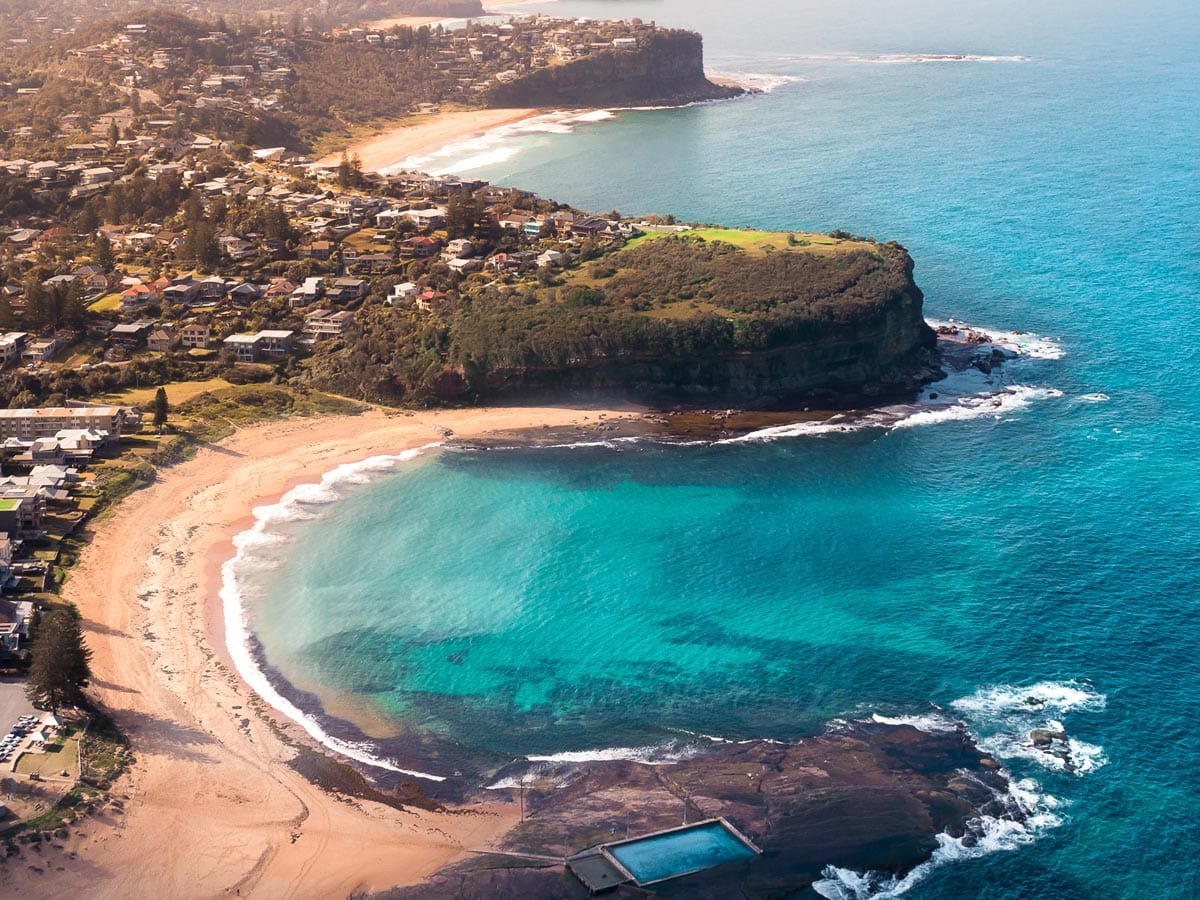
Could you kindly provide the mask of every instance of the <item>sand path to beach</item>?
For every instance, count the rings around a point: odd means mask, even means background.
[[[163,472],[156,484],[131,496],[110,515],[92,524],[95,534],[64,590],[84,615],[88,643],[93,650],[94,692],[130,738],[137,762],[113,792],[123,805],[72,826],[70,836],[36,852],[29,848],[7,862],[2,873],[10,896],[78,896],[91,898],[292,897],[344,897],[354,892],[417,882],[474,848],[485,847],[512,826],[518,815],[516,804],[499,802],[460,813],[432,813],[335,798],[312,785],[285,764],[294,752],[253,708],[263,706],[237,676],[225,652],[218,580],[219,562],[232,555],[231,536],[248,526],[253,505],[273,502],[294,484],[313,481],[338,464],[443,440],[446,428],[463,437],[540,425],[596,424],[599,411],[618,418],[618,411],[527,408],[393,415],[374,410],[361,416],[297,420],[246,428],[190,461]]]

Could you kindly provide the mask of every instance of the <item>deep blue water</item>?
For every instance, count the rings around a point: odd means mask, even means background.
[[[837,717],[925,714],[937,707],[964,718],[1013,773],[1064,804],[1031,844],[938,868],[910,889],[911,897],[1200,897],[1197,755],[1200,751],[1200,625],[1196,621],[1200,524],[1200,391],[1195,384],[1200,317],[1200,16],[1194,3],[844,3],[566,0],[545,7],[566,15],[638,15],[704,32],[710,69],[793,78],[754,98],[681,110],[630,112],[565,133],[515,137],[517,152],[481,174],[586,208],[788,229],[844,229],[904,243],[914,255],[928,315],[1058,337],[1063,357],[1022,362],[1012,380],[1051,392],[995,417],[905,428],[710,447],[540,450],[431,455],[327,508],[323,519],[288,526],[295,544],[253,612],[269,660],[305,686],[358,697],[400,727],[441,735],[495,758],[669,743],[685,733],[796,738]],[[1022,747],[1024,732],[1052,720],[1064,723],[1086,773],[1061,772]],[[951,53],[998,59],[919,63],[888,61],[895,55]],[[1031,692],[1049,701],[1040,711],[1022,705]]]

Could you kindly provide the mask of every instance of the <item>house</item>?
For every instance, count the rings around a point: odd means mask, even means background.
[[[161,295],[164,302],[175,304],[189,304],[199,296],[199,285],[192,283],[185,284],[172,284],[162,289]]]
[[[24,332],[7,332],[0,336],[0,367],[6,366],[19,359],[25,348],[28,334]]]
[[[590,216],[570,223],[570,231],[573,236],[583,238],[612,233],[613,224],[607,220],[597,216]]]
[[[532,251],[515,251],[510,253],[498,253],[488,259],[487,263],[496,272],[512,271],[535,262],[538,255]]]
[[[85,169],[81,174],[80,179],[80,183],[84,185],[100,185],[110,183],[115,180],[116,174],[114,170],[108,167],[94,167],[96,168]]]
[[[53,181],[57,176],[60,167],[56,161],[45,161],[31,164],[27,171],[27,176],[32,179],[37,179],[43,181]]]
[[[16,601],[0,600],[0,616],[4,621],[0,623],[0,648],[13,654],[20,649],[22,641],[29,641],[34,612],[33,601]],[[3,579],[5,585],[12,576],[11,566],[13,549],[13,542],[6,533],[0,536],[0,547],[7,547],[7,561],[0,562],[0,575]]]
[[[95,294],[107,291],[109,284],[109,278],[106,272],[98,266],[88,265],[76,270],[74,274],[83,283],[85,290],[90,294]]]
[[[214,275],[203,279],[196,284],[198,292],[197,299],[202,302],[214,302],[225,298],[228,291],[228,286],[223,278]]]
[[[426,230],[436,229],[444,226],[446,212],[445,208],[435,207],[430,209],[404,211],[403,215],[420,228]]]
[[[138,320],[130,323],[122,323],[115,326],[108,332],[108,338],[110,342],[128,349],[136,349],[143,345],[154,327],[154,320]]]
[[[147,348],[151,351],[164,352],[168,352],[175,346],[176,340],[176,336],[172,330],[164,327],[156,329],[149,334],[147,338]]]
[[[266,291],[265,295],[267,299],[276,299],[290,296],[297,290],[297,285],[289,280],[280,278],[272,280]]]
[[[447,265],[451,270],[460,274],[466,274],[482,270],[484,264],[483,260],[470,258],[456,258],[448,261]]]
[[[414,282],[402,282],[393,286],[392,291],[386,299],[387,305],[396,305],[396,303],[413,299],[422,291]]]
[[[429,258],[436,255],[442,247],[441,241],[433,238],[419,236],[402,241],[398,245],[402,256],[419,259]]]
[[[8,488],[0,492],[0,531],[22,538],[30,537],[35,538],[41,536],[45,511],[45,499],[36,493],[36,489],[26,488]]]
[[[354,272],[380,273],[391,269],[394,264],[394,260],[391,254],[387,253],[360,254],[350,267]]]
[[[316,276],[305,278],[303,284],[293,290],[290,296],[289,305],[293,308],[306,306],[322,298],[326,292],[323,278]]]
[[[305,316],[304,334],[315,340],[319,340],[325,337],[340,335],[344,330],[354,319],[354,313],[348,310],[332,311],[327,309],[313,310]]]
[[[332,254],[335,246],[333,242],[328,240],[318,240],[299,248],[298,255],[303,258],[311,258],[321,260],[328,260]]]
[[[197,323],[189,323],[180,330],[180,341],[183,347],[189,349],[199,348],[204,349],[208,347],[211,335],[211,329],[209,325]]]
[[[263,330],[253,334],[235,334],[228,337],[223,341],[223,349],[239,361],[252,362],[264,356],[271,357],[282,357],[291,352],[294,342],[294,332],[289,330]]]
[[[547,250],[536,257],[536,262],[539,267],[553,266],[562,265],[566,258],[562,252],[554,250]]]
[[[416,308],[423,311],[432,311],[434,307],[440,305],[447,297],[447,293],[436,291],[425,291],[414,297]]]
[[[522,233],[527,225],[530,221],[535,221],[533,217],[529,215],[520,213],[510,213],[510,214],[500,217],[498,221],[499,227],[507,231]]]
[[[240,362],[254,362],[258,356],[258,339],[256,334],[233,334],[223,340],[223,350]]]
[[[473,257],[475,250],[474,244],[469,240],[464,238],[460,238],[449,241],[442,256],[447,259],[465,259]]]
[[[27,363],[39,363],[51,361],[62,347],[64,342],[59,338],[53,336],[52,338],[38,339],[31,342],[21,354],[21,361]]]
[[[331,301],[346,303],[364,298],[368,292],[368,285],[366,281],[361,279],[345,277],[335,279],[326,294]]]
[[[119,294],[119,304],[122,311],[128,311],[138,309],[152,302],[157,302],[160,298],[156,291],[149,285],[138,283],[128,287]]]
[[[254,245],[240,237],[231,235],[218,238],[218,244],[222,253],[234,261],[240,261],[253,257],[256,252]]]
[[[294,332],[290,330],[262,330],[256,335],[260,342],[258,348],[260,353],[265,356],[280,357],[284,356],[291,352],[294,344]]]

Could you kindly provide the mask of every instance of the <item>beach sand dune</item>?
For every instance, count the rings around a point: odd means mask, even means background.
[[[256,708],[263,706],[236,675],[225,651],[218,587],[220,563],[232,553],[231,536],[248,526],[254,504],[273,502],[294,484],[315,480],[337,464],[441,441],[448,429],[463,437],[544,425],[561,426],[596,418],[596,410],[541,408],[398,415],[374,410],[363,415],[276,423],[243,429],[220,446],[202,450],[195,459],[165,471],[154,485],[135,494],[94,526],[95,534],[64,592],[82,611],[93,660],[95,694],[130,738],[137,762],[113,792],[121,803],[72,827],[70,837],[7,861],[5,890],[13,896],[86,896],[90,898],[330,897],[418,882],[471,849],[485,847],[512,826],[519,815],[514,803],[497,803],[458,814],[393,809],[375,803],[337,799],[309,783],[285,764],[294,752]],[[287,726],[288,733],[304,739],[299,727]]]

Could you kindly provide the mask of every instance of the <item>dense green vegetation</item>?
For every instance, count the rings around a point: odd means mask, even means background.
[[[686,237],[667,237],[604,257],[549,285],[545,277],[513,286],[469,285],[432,313],[373,304],[365,307],[357,325],[328,350],[318,353],[309,363],[308,378],[314,384],[346,395],[385,402],[428,403],[446,399],[479,400],[495,395],[497,374],[537,370],[564,370],[635,359],[702,360],[763,352],[811,341],[872,318],[904,295],[920,297],[911,281],[911,259],[899,245],[861,243],[834,255],[792,250],[753,254],[726,243]]]
[[[90,666],[91,653],[84,640],[79,617],[75,610],[54,610],[44,616],[38,626],[33,646],[32,663],[27,673],[26,692],[31,701],[54,711],[67,707],[84,705],[83,688],[87,686],[91,677]]]

